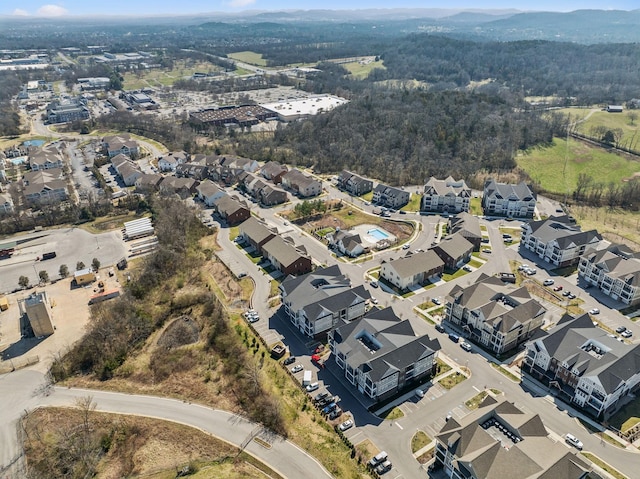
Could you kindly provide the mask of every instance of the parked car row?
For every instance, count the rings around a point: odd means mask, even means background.
[[[383,474],[389,471],[392,467],[392,462],[388,459],[388,455],[384,450],[373,457],[367,464],[378,474]]]
[[[243,317],[250,323],[254,323],[258,321],[260,319],[258,314],[255,310],[251,309],[243,313]]]

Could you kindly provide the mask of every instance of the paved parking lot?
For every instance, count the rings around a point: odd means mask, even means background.
[[[51,280],[59,278],[59,269],[62,264],[66,264],[71,274],[75,271],[77,261],[82,261],[87,267],[91,265],[93,258],[97,258],[103,267],[113,265],[127,254],[127,247],[122,240],[121,232],[117,230],[95,235],[79,228],[60,228],[11,237],[3,239],[2,243],[16,240],[21,241],[12,257],[8,259],[0,260],[0,292],[10,292],[18,288],[18,281],[20,276],[27,276],[32,284],[37,284],[39,271],[46,270]],[[44,261],[38,260],[46,252],[55,252],[57,257]]]

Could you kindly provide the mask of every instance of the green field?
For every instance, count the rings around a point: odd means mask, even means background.
[[[416,212],[420,210],[422,195],[416,194],[411,194],[409,203],[400,209],[404,211],[415,212]]]
[[[381,60],[363,64],[359,62],[354,62],[342,64],[342,66],[350,72],[353,77],[359,79],[363,79],[367,77],[373,69],[378,68],[382,69],[386,69]]]
[[[242,62],[258,66],[267,66],[267,61],[263,58],[262,54],[250,51],[243,51],[241,52],[236,52],[227,54],[227,57]]]
[[[566,141],[562,139],[554,139],[553,146],[542,148],[535,148],[518,154],[516,160],[519,167],[523,169],[526,173],[546,191],[559,194],[572,193],[575,189],[579,174],[584,173],[605,184],[612,182],[618,182],[631,177],[636,173],[640,172],[640,162],[627,159],[599,148],[593,147],[579,141],[569,139],[568,146]],[[566,159],[566,170],[563,175],[565,161]]]
[[[633,110],[626,110],[622,113],[609,113],[600,109],[594,109],[588,110],[576,108],[568,108],[560,111],[566,115],[570,115],[571,122],[577,122],[576,129],[578,133],[593,137],[597,137],[601,135],[599,132],[606,130],[620,130],[622,134],[620,145],[636,150],[640,150],[640,112]]]
[[[208,62],[180,61],[175,61],[173,69],[157,69],[139,70],[135,72],[127,72],[123,74],[124,79],[123,88],[126,90],[132,90],[150,87],[155,88],[166,86],[171,86],[177,81],[186,77],[190,77],[196,72],[203,72],[208,73],[220,70],[220,67]]]

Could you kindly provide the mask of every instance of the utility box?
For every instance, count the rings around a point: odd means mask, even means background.
[[[0,311],[4,311],[8,309],[9,307],[9,305],[8,298],[3,296],[4,297],[0,297]]]

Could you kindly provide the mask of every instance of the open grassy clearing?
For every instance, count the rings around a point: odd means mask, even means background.
[[[362,79],[367,78],[373,69],[378,68],[387,70],[382,60],[377,61],[373,61],[368,63],[357,62],[345,63],[340,65],[348,70],[353,77],[358,79]]]
[[[620,209],[613,209],[605,207],[598,208],[578,206],[571,207],[572,214],[580,225],[584,232],[595,228],[607,240],[617,243],[623,243],[635,250],[640,249],[640,212],[636,211],[628,211]]]
[[[470,211],[469,211],[472,215],[481,216],[483,212],[481,204],[481,198],[479,197],[472,197],[469,204],[470,206]],[[486,231],[486,227],[484,227],[484,231]],[[482,224],[481,228],[481,230],[483,226]]]
[[[412,453],[415,453],[432,442],[432,440],[425,432],[418,430],[414,435],[411,441],[411,447]]]
[[[359,197],[365,201],[367,201],[371,202],[373,198],[373,191],[371,191],[369,192],[364,194]]]
[[[640,115],[638,111],[634,110],[626,110],[621,113],[609,113],[600,109],[589,110],[574,108],[561,109],[561,113],[570,116],[572,123],[577,122],[576,129],[578,133],[590,136],[596,136],[596,132],[602,130],[620,130],[622,134],[621,144],[626,144],[633,149],[637,149],[640,145],[639,124],[640,126]],[[635,113],[636,117],[632,124],[630,116]]]
[[[572,193],[576,188],[578,177],[581,173],[591,176],[595,181],[607,184],[611,182],[617,183],[632,177],[635,173],[640,172],[640,162],[636,161],[608,152],[604,149],[592,146],[580,141],[569,139],[568,146],[566,140],[555,138],[551,147],[534,148],[523,152],[519,152],[516,158],[517,164],[521,168],[546,191],[558,194]]]
[[[401,208],[401,210],[411,212],[416,212],[420,210],[422,196],[418,194],[412,193],[410,197],[410,200],[408,204]]]
[[[468,378],[462,373],[456,371],[456,372],[445,377],[439,380],[438,383],[446,389],[449,390],[462,382]]]
[[[267,66],[267,62],[260,53],[249,51],[244,51],[240,52],[236,52],[227,54],[227,57],[238,61],[258,66]]]
[[[177,81],[191,76],[197,72],[209,73],[219,71],[221,68],[209,62],[197,62],[191,61],[179,60],[174,63],[173,69],[155,69],[139,70],[135,72],[124,72],[124,82],[123,89],[132,90],[150,87],[155,88],[166,86],[171,86]]]

